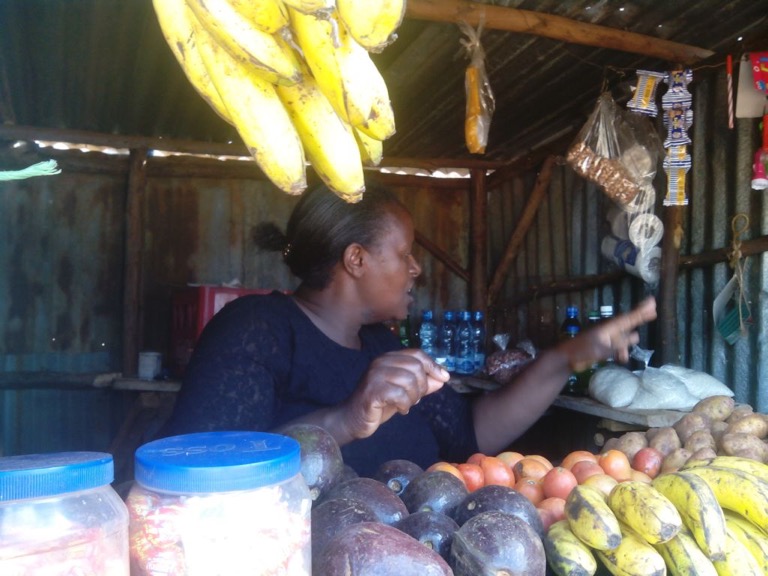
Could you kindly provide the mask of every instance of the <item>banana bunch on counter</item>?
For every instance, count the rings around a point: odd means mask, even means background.
[[[368,52],[379,52],[394,40],[405,11],[405,0],[152,0],[165,39],[192,85],[217,113],[236,128],[253,158],[271,182],[288,194],[300,194],[306,187],[306,160],[330,189],[349,202],[359,201],[364,191],[363,165],[378,166],[383,156],[383,141],[395,134],[395,123],[387,87]]]
[[[585,485],[576,486],[566,499],[565,518],[551,526],[544,540],[548,563],[557,576],[594,575],[600,562],[615,576],[731,576],[755,576],[768,574],[768,465],[741,457],[719,456],[713,459],[688,462],[680,471],[659,475],[650,484],[632,480],[618,483],[607,495],[596,488]]]

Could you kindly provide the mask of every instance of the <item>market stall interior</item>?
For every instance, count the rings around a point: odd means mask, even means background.
[[[422,265],[411,321],[416,328],[422,310],[471,309],[485,311],[489,353],[495,350],[498,334],[511,346],[527,340],[540,349],[554,342],[569,305],[576,305],[585,324],[587,312],[608,303],[621,312],[652,292],[659,302],[659,320],[642,333],[642,346],[653,352],[651,365],[674,364],[712,374],[734,391],[737,401],[768,411],[768,361],[760,345],[766,338],[764,253],[768,245],[764,193],[754,187],[761,149],[768,148],[760,133],[766,95],[757,93],[757,109],[743,110],[751,57],[768,49],[768,2],[762,0],[671,2],[487,2],[410,0],[395,42],[371,56],[387,86],[397,132],[385,140],[379,165],[365,168],[365,179],[391,187],[414,214],[418,258]],[[211,297],[215,306],[244,291],[292,290],[292,281],[275,256],[257,253],[250,231],[261,220],[285,221],[297,198],[280,190],[250,158],[237,127],[222,119],[193,87],[164,39],[151,1],[88,0],[54,3],[42,0],[6,0],[0,4],[0,169],[14,171],[54,159],[61,173],[0,182],[0,415],[0,453],[8,455],[67,449],[107,449],[119,443],[134,447],[168,408]],[[600,107],[601,94],[622,112],[634,108],[652,129],[639,132],[658,153],[635,204],[647,218],[629,221],[627,197],[613,195],[571,154]],[[470,153],[466,136],[468,37],[479,37],[494,104],[484,153]],[[138,380],[140,352],[160,351],[160,370]],[[623,233],[649,250],[620,252]],[[737,329],[723,333],[721,323],[735,307]],[[306,174],[310,184],[319,180],[311,165]]]

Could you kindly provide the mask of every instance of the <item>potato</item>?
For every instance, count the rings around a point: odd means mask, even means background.
[[[661,474],[678,471],[690,458],[692,455],[691,451],[684,448],[678,448],[667,455],[662,463]]]
[[[733,411],[736,403],[732,397],[720,395],[716,395],[705,398],[701,400],[693,407],[692,412],[701,413],[709,417],[711,421],[723,421],[730,416]]]
[[[665,457],[675,450],[681,448],[682,444],[677,433],[673,427],[661,427],[656,429],[656,432],[649,441],[649,446],[650,446],[660,451]]]
[[[768,434],[768,421],[763,414],[756,413],[752,413],[730,423],[725,433],[738,433],[749,434],[761,439],[765,438]]]
[[[619,439],[616,437],[613,437],[606,439],[601,450],[601,453],[604,453],[611,449],[615,448],[617,444]]]
[[[725,433],[721,440],[721,445],[723,453],[730,456],[738,456],[748,458],[765,463],[768,459],[768,446],[760,439],[752,435],[743,433]]]
[[[679,437],[680,441],[684,444],[693,433],[699,430],[705,429],[709,429],[711,424],[709,417],[701,413],[690,412],[686,414],[679,420],[673,426]]]
[[[690,456],[689,461],[702,460],[709,460],[717,456],[716,450],[708,447],[699,449]]]
[[[748,415],[753,414],[754,410],[750,404],[744,404],[735,406],[730,416],[726,420],[726,422],[731,423]]]
[[[694,453],[703,448],[709,448],[713,451],[715,451],[717,447],[715,440],[709,429],[701,429],[703,430],[698,430],[692,434],[685,443],[683,447],[693,453]]]
[[[618,438],[618,440],[613,447],[623,452],[628,458],[631,463],[636,453],[641,449],[648,446],[648,442],[645,435],[645,432],[635,431],[627,432]]]

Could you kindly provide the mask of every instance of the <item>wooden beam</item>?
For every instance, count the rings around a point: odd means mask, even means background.
[[[438,260],[451,270],[458,276],[467,282],[470,282],[470,275],[468,271],[463,268],[453,259],[451,255],[446,252],[436,244],[430,240],[417,230],[415,233],[415,241],[433,255]]]
[[[665,232],[662,242],[662,264],[660,286],[660,309],[659,324],[661,344],[659,352],[661,364],[676,364],[680,363],[677,328],[677,286],[680,249],[684,232],[683,227],[685,206],[665,206],[664,211],[664,228]]]
[[[729,246],[723,248],[712,250],[694,255],[681,255],[679,258],[679,269],[688,269],[709,266],[720,263],[729,261],[729,254],[733,247]],[[761,254],[768,251],[768,236],[762,236],[752,239],[743,241],[740,248],[743,257],[751,256]]]
[[[503,304],[507,307],[523,305],[537,298],[572,292],[577,292],[601,287],[621,280],[629,274],[623,270],[616,270],[608,273],[566,278],[554,278],[550,280],[542,280],[537,283],[529,284],[525,291],[505,300]]]
[[[123,330],[123,374],[136,374],[137,370],[139,348],[141,344],[141,326],[142,280],[143,212],[143,203],[146,181],[147,148],[131,149],[126,199],[126,211],[125,216],[126,224],[123,311],[124,315]]]
[[[487,252],[488,237],[487,208],[488,204],[486,190],[486,173],[484,169],[475,168],[471,173],[470,202],[470,226],[469,230],[470,242],[469,248],[470,254],[470,307],[474,310],[486,311],[487,303]]]
[[[475,27],[482,22],[485,28],[536,35],[572,43],[629,52],[685,64],[691,64],[710,57],[715,53],[709,50],[654,37],[579,21],[555,15],[486,4],[464,0],[408,0],[405,16],[412,19],[457,23],[463,21]]]
[[[550,155],[544,163],[534,188],[525,208],[508,244],[504,255],[496,270],[488,292],[488,307],[493,306],[503,285],[509,269],[516,257],[541,203],[548,190],[556,157]]]

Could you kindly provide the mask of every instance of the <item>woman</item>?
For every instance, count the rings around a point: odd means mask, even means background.
[[[616,354],[621,362],[628,359],[628,347],[639,340],[634,328],[655,318],[655,301],[647,299],[634,310],[543,353],[512,384],[495,392],[472,398],[458,394],[445,385],[450,375],[419,349],[403,349],[395,336],[381,322],[405,318],[413,301],[411,292],[421,269],[411,253],[415,231],[409,212],[391,193],[370,186],[360,203],[348,204],[323,187],[306,193],[294,208],[284,236],[274,224],[261,225],[256,240],[262,248],[282,250],[284,261],[301,282],[291,296],[277,292],[264,296],[243,296],[224,307],[206,326],[187,368],[174,412],[164,429],[164,435],[213,430],[236,429],[274,430],[290,422],[310,422],[326,428],[340,444],[345,461],[361,475],[371,475],[386,459],[405,458],[426,467],[439,459],[463,461],[474,452],[495,453],[502,451],[540,417],[560,391],[569,374]]]

